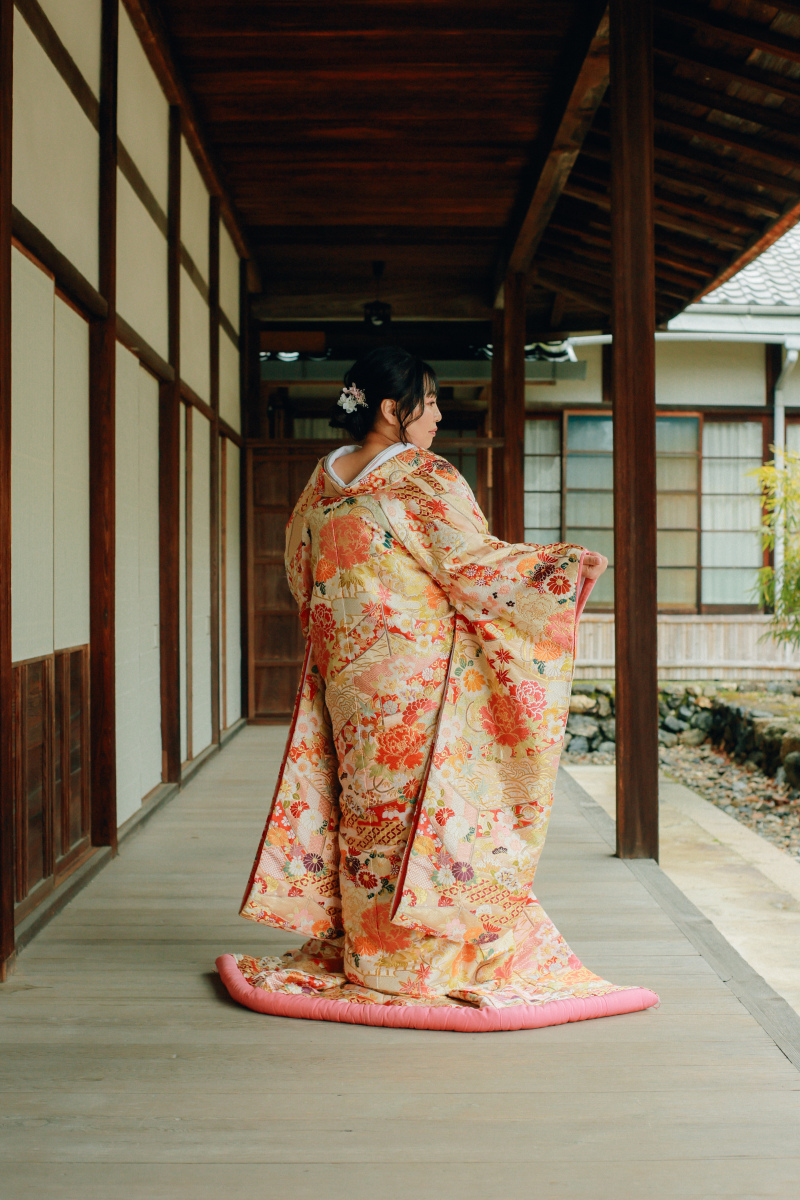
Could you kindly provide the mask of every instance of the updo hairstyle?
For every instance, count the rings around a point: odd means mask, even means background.
[[[406,425],[420,414],[427,394],[439,395],[437,375],[431,366],[399,347],[377,347],[362,355],[347,372],[344,378],[344,386],[356,385],[365,395],[366,405],[358,405],[353,412],[348,412],[338,405],[331,411],[330,427],[344,429],[357,442],[361,441],[373,426],[382,400],[387,398],[395,401],[395,411],[400,427],[399,431],[400,441],[406,441]]]

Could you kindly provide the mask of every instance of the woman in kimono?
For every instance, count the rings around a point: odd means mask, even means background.
[[[280,957],[221,956],[217,967],[232,996],[258,1011],[354,1022],[459,1029],[521,1028],[643,1009],[658,999],[644,988],[620,988],[591,973],[572,953],[531,891],[545,836],[568,712],[578,616],[592,583],[606,568],[608,560],[579,546],[507,544],[491,536],[469,486],[452,465],[429,450],[440,419],[435,371],[399,348],[371,350],[348,371],[335,419],[357,443],[335,449],[314,471],[287,526],[286,569],[307,642],[300,687],[271,811],[240,912],[249,920],[306,936],[305,945]]]

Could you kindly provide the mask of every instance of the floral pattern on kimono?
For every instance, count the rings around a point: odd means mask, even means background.
[[[306,660],[273,805],[244,899],[243,917],[304,934],[313,940],[281,959],[241,957],[240,970],[257,987],[324,992],[331,997],[368,1003],[442,1003],[480,1005],[535,1003],[620,990],[581,966],[531,891],[547,827],[568,709],[574,657],[582,547],[513,545],[493,538],[467,484],[447,461],[428,451],[410,449],[385,462],[349,488],[334,483],[320,464],[303,492],[287,529],[286,568],[307,641]]]

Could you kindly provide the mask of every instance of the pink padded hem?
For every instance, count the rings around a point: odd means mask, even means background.
[[[546,1027],[570,1022],[641,1011],[659,1003],[658,995],[647,989],[633,988],[596,997],[555,1001],[539,1005],[525,1004],[499,1008],[478,1008],[434,1006],[365,1004],[294,993],[270,992],[255,988],[244,978],[233,955],[227,953],[215,960],[219,974],[232,999],[256,1012],[287,1017],[368,1025],[461,1032],[493,1032]]]

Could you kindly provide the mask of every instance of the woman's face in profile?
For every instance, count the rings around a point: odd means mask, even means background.
[[[422,449],[429,449],[437,431],[438,425],[442,417],[435,394],[431,393],[426,395],[420,414],[406,424],[405,440],[410,443]]]

